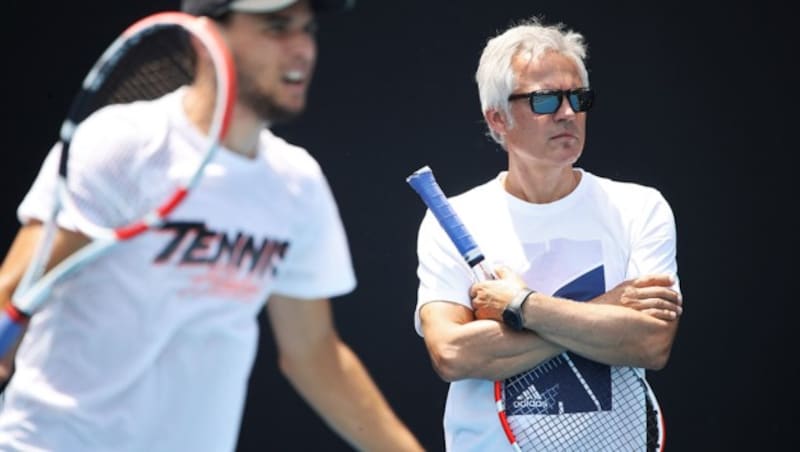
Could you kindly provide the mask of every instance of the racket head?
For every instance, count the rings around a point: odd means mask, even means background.
[[[665,431],[663,413],[652,389],[644,377],[642,369],[626,367],[617,367],[612,375],[613,385],[612,394],[596,394],[602,399],[613,397],[613,403],[601,410],[560,414],[552,412],[552,397],[534,384],[539,375],[553,370],[549,361],[520,375],[494,383],[494,394],[500,422],[507,439],[514,449],[520,451],[551,450],[632,450],[663,451],[665,442]],[[512,394],[535,394],[536,403],[524,403],[524,409],[510,409],[515,402],[520,406],[519,398],[514,400],[508,396]]]
[[[14,324],[24,320],[40,307],[52,286],[60,279],[76,270],[117,242],[130,239],[158,224],[178,206],[196,184],[228,131],[236,98],[236,76],[233,58],[215,23],[207,18],[169,11],[150,15],[132,24],[111,43],[87,73],[70,106],[59,132],[59,140],[54,151],[59,152],[54,196],[49,217],[43,220],[43,233],[25,272],[12,297],[10,311],[4,313]],[[132,169],[144,150],[134,147],[79,146],[77,142],[83,126],[89,124],[93,117],[111,109],[140,102],[154,101],[196,82],[201,64],[204,76],[206,92],[213,100],[203,144],[196,158],[179,174],[162,177],[157,189],[148,188]],[[69,212],[69,227],[89,237],[93,242],[68,257],[53,269],[46,272],[51,258],[53,237],[60,221],[59,215]],[[79,172],[73,171],[77,161],[84,165]],[[156,149],[147,159],[160,159]],[[134,205],[127,205],[130,199],[140,200]],[[144,189],[150,190],[148,196],[141,196]],[[147,161],[151,168],[160,166]]]
[[[60,156],[58,168],[58,197],[61,204],[70,211],[76,229],[93,238],[125,240],[139,234],[160,221],[173,211],[199,179],[206,164],[210,161],[228,130],[236,97],[236,78],[233,58],[214,22],[209,19],[180,12],[162,12],[143,18],[126,29],[106,50],[87,74],[69,109],[60,131]],[[94,147],[80,152],[73,148],[73,139],[87,119],[120,105],[154,100],[193,83],[199,66],[209,62],[213,70],[213,80],[209,85],[213,90],[213,107],[202,151],[197,160],[181,176],[164,179],[145,196],[141,196],[147,186],[133,170],[142,158],[142,149],[135,146]],[[108,178],[104,185],[94,180],[81,187],[80,182],[70,176],[77,159],[84,170],[81,176],[85,181],[93,176],[88,173],[103,174]],[[137,199],[136,205],[128,205],[128,199]],[[159,159],[157,152],[148,159]],[[150,161],[148,167],[160,166]]]

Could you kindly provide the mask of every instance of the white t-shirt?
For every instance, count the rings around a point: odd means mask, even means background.
[[[249,376],[256,353],[259,331],[257,317],[271,292],[298,298],[326,298],[348,293],[356,286],[345,233],[331,191],[318,164],[303,148],[291,145],[266,130],[261,133],[257,157],[251,160],[222,148],[210,163],[198,186],[159,229],[120,244],[56,286],[45,307],[34,315],[17,355],[15,373],[6,390],[0,417],[0,450],[220,452],[235,449]],[[102,110],[78,129],[73,140],[70,179],[78,196],[112,202],[112,209],[98,209],[95,220],[114,224],[141,198],[157,192],[164,178],[186,172],[186,163],[196,161],[205,140],[186,118],[181,107],[182,89],[156,101]],[[52,198],[57,152],[51,152],[17,213],[22,221],[46,217]],[[140,150],[114,174],[89,174],[96,159],[83,158],[84,154],[130,148]],[[59,217],[61,226],[78,229],[68,208]],[[139,178],[141,193],[120,188],[127,178]]]
[[[624,183],[598,177],[581,169],[580,185],[566,197],[549,204],[530,204],[505,192],[502,182],[505,172],[488,182],[451,199],[453,207],[484,253],[489,266],[503,264],[521,274],[528,286],[542,293],[583,301],[596,297],[625,280],[647,273],[669,273],[677,277],[675,224],[670,207],[657,190],[632,183]],[[449,451],[502,451],[510,447],[499,422],[494,397],[492,380],[466,379],[450,383],[444,416],[445,443]],[[474,281],[471,271],[429,210],[420,225],[417,245],[419,286],[415,323],[416,330],[421,336],[419,310],[426,303],[437,300],[452,301],[471,308],[468,289]],[[580,400],[584,391],[568,391],[567,385],[577,384],[568,367],[563,365],[536,383],[536,389],[544,392],[558,384],[567,412],[583,413],[597,409],[585,406],[593,401]],[[617,385],[617,370],[570,354],[591,385]],[[604,408],[610,401],[600,400]]]

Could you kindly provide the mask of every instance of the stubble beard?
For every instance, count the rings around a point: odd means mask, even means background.
[[[295,109],[290,109],[280,105],[273,95],[264,93],[247,81],[240,81],[239,95],[239,99],[241,103],[252,110],[260,118],[272,124],[281,124],[289,122],[297,118],[303,112],[303,108]]]

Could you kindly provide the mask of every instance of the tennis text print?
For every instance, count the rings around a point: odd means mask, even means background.
[[[239,232],[234,236],[230,236],[224,232],[209,230],[203,222],[168,222],[160,227],[161,232],[171,232],[174,236],[154,259],[156,263],[173,262],[182,265],[197,265],[222,266],[258,275],[265,275],[268,271],[275,272],[276,266],[283,258],[289,245],[286,241],[275,240],[268,238],[259,239]]]

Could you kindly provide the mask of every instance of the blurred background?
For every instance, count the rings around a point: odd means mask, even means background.
[[[307,147],[325,169],[347,228],[359,283],[356,291],[335,301],[337,324],[342,336],[359,354],[397,412],[430,451],[443,451],[441,420],[447,387],[433,372],[422,341],[412,329],[416,290],[415,235],[425,207],[404,180],[413,171],[428,164],[449,196],[492,178],[505,166],[505,155],[485,134],[473,76],[485,40],[515,21],[537,14],[583,33],[589,44],[588,68],[598,101],[589,116],[587,145],[578,166],[600,175],[658,187],[673,207],[678,229],[678,263],[686,309],[668,367],[648,377],[661,402],[667,425],[667,450],[779,449],[788,446],[797,399],[797,338],[789,333],[797,310],[796,287],[790,273],[797,249],[791,210],[798,192],[789,173],[795,145],[790,132],[797,104],[796,74],[788,68],[797,55],[793,18],[777,1],[634,2],[486,0],[412,0],[401,2],[360,0],[349,14],[321,17],[319,62],[306,114],[296,123],[274,129],[290,141]],[[57,133],[68,104],[89,67],[109,43],[130,23],[152,12],[179,8],[178,0],[97,1],[41,3],[6,0],[7,25],[3,27],[6,119],[3,123],[5,163],[0,166],[0,181],[3,185],[0,249],[4,254],[18,226],[14,212]],[[300,450],[350,451],[314,414],[277,371],[273,342],[266,324],[258,360],[253,371],[239,451],[294,450],[299,435],[307,443]]]

